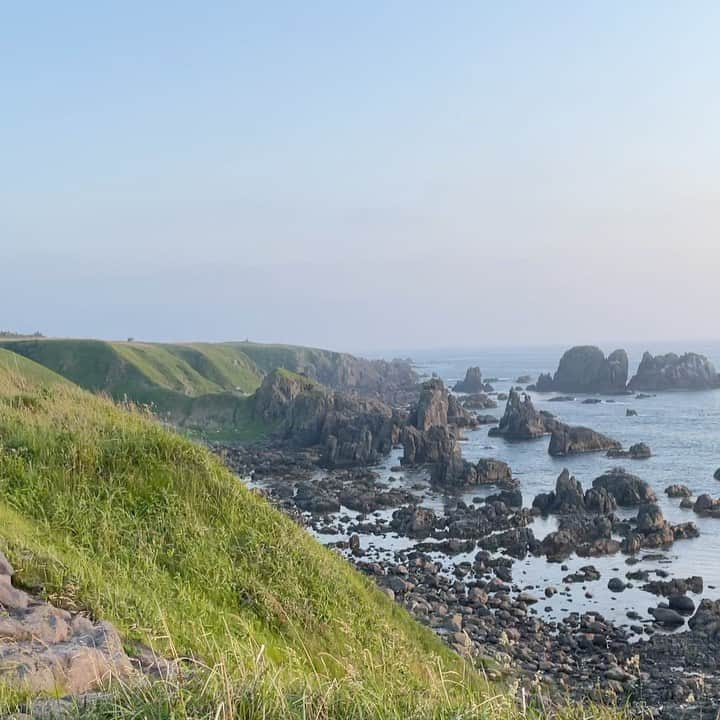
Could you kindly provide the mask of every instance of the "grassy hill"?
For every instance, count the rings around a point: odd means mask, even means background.
[[[201,434],[213,440],[246,441],[257,439],[271,430],[254,419],[248,398],[258,387],[267,373],[280,367],[296,372],[304,372],[330,387],[353,390],[365,386],[375,388],[387,377],[399,372],[397,366],[379,361],[367,361],[342,353],[290,345],[265,345],[247,342],[170,344],[137,342],[114,342],[82,339],[2,338],[0,347],[32,360],[78,385],[95,393],[103,393],[118,401],[129,400],[134,403],[149,405],[157,415],[173,424]]]
[[[457,707],[480,708],[482,683],[433,634],[421,627],[341,558],[320,546],[304,531],[239,482],[213,455],[186,439],[164,429],[137,410],[125,411],[107,400],[85,392],[30,361],[0,349],[0,548],[10,557],[23,584],[116,623],[127,638],[150,643],[162,650],[200,658],[211,673],[191,691],[163,689],[162,702],[172,707],[166,716],[214,716],[220,699],[225,701],[224,717],[266,717],[450,717]],[[160,702],[148,689],[142,697],[127,693],[124,704]]]
[[[150,405],[159,416],[176,425],[208,435],[213,439],[253,440],[268,430],[253,420],[247,398],[259,385],[264,374],[246,354],[230,345],[197,343],[185,344],[169,344],[68,339],[22,339],[0,341],[0,347],[34,361],[90,391],[104,393],[116,400],[129,400],[135,403]]]

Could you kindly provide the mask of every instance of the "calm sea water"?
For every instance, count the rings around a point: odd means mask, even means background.
[[[705,579],[704,597],[720,598],[720,520],[699,518],[692,511],[679,508],[679,499],[668,499],[663,490],[672,483],[687,484],[695,495],[705,492],[720,497],[720,484],[712,475],[720,465],[720,390],[702,392],[667,392],[642,400],[629,396],[603,399],[600,404],[582,404],[583,396],[577,396],[574,402],[549,402],[550,394],[531,393],[536,407],[549,410],[564,422],[589,426],[618,440],[626,447],[641,440],[651,446],[653,457],[645,461],[610,460],[600,452],[555,460],[547,452],[548,438],[521,443],[510,443],[498,438],[488,438],[486,427],[470,433],[463,447],[463,455],[470,460],[491,456],[506,461],[520,481],[525,505],[530,505],[535,494],[553,489],[558,474],[566,467],[587,489],[595,478],[611,467],[621,464],[654,487],[665,516],[672,522],[695,521],[700,528],[701,538],[676,542],[666,553],[666,559],[642,562],[632,568],[663,569],[672,578],[698,574]],[[420,373],[437,373],[450,387],[472,365],[480,365],[484,377],[498,377],[495,388],[506,392],[518,376],[555,370],[563,348],[517,348],[456,352],[436,352],[416,353],[413,358]],[[566,562],[572,570],[584,564],[594,564],[602,573],[602,580],[582,586],[574,585],[571,597],[557,596],[541,605],[552,607],[551,615],[556,616],[566,610],[595,609],[621,623],[629,609],[645,615],[649,605],[656,605],[656,598],[635,588],[613,595],[607,588],[608,579],[615,575],[623,577],[630,568],[621,554],[605,558],[572,558]],[[516,563],[514,575],[517,582],[532,585],[560,584],[564,573],[557,564],[534,559]],[[654,353],[694,351],[704,353],[720,368],[720,342],[633,347],[625,346],[630,356],[631,374],[635,371],[645,348]],[[552,529],[553,521],[540,520],[534,525],[535,535],[541,538]],[[629,406],[638,412],[638,417],[625,417]],[[499,403],[498,415],[502,413],[504,403]],[[587,590],[593,598],[584,597]]]

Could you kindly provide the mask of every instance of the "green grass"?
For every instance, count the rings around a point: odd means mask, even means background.
[[[271,430],[256,421],[248,410],[247,396],[259,386],[263,374],[247,356],[229,346],[206,344],[175,345],[151,343],[64,339],[32,339],[0,341],[0,347],[32,360],[88,390],[106,394],[118,401],[129,400],[137,404],[150,406],[159,417],[204,438],[237,442],[248,442],[258,439]]]

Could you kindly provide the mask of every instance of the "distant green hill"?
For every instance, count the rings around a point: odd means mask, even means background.
[[[253,419],[249,396],[258,388],[266,374],[278,367],[305,374],[330,387],[347,391],[378,392],[386,384],[412,384],[415,375],[408,364],[364,360],[348,354],[290,345],[266,345],[248,342],[167,344],[129,341],[115,342],[87,339],[22,339],[0,339],[0,347],[32,360],[87,390],[108,395],[115,400],[150,405],[160,417],[178,426],[202,433],[212,439],[243,441],[256,439],[270,430]]]
[[[106,394],[116,400],[150,405],[159,416],[177,425],[202,432],[213,437],[237,440],[253,439],[263,434],[265,428],[253,421],[247,397],[258,387],[264,374],[246,354],[233,345],[196,343],[184,344],[170,344],[131,342],[114,342],[78,339],[19,339],[0,341],[0,347],[32,360],[88,390]]]
[[[301,527],[271,507],[265,499],[244,487],[210,452],[153,422],[138,410],[127,411],[82,390],[32,362],[0,349],[0,547],[18,568],[17,580],[64,603],[115,623],[126,637],[153,644],[161,650],[198,658],[196,685],[186,694],[172,682],[159,698],[148,688],[139,696],[123,691],[120,705],[148,704],[147,710],[127,710],[127,717],[318,718],[416,718],[485,717],[485,709],[508,704],[482,694],[483,682],[437,639],[335,553],[322,547]],[[117,707],[110,717],[124,716]]]

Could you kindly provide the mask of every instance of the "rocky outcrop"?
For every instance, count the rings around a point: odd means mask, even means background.
[[[590,488],[584,493],[581,483],[572,476],[565,468],[557,479],[555,490],[548,493],[543,493],[536,496],[532,505],[543,514],[562,514],[581,513],[608,514],[614,511],[617,507],[613,497],[603,489]]]
[[[626,507],[636,506],[645,503],[655,503],[657,499],[655,493],[649,485],[638,477],[627,472],[622,468],[616,468],[596,478],[593,482],[593,487],[597,489],[603,489],[613,496],[619,506]]]
[[[464,380],[456,382],[453,388],[454,391],[472,394],[484,392],[492,392],[492,387],[487,383],[483,382],[480,368],[476,366],[467,369]]]
[[[463,397],[462,402],[463,406],[469,409],[494,409],[498,407],[497,401],[490,397],[485,393],[476,393]]]
[[[671,498],[688,498],[692,497],[692,492],[687,486],[680,484],[673,484],[665,488],[665,493]]]
[[[703,599],[700,604],[694,616],[688,622],[690,629],[695,633],[700,634],[712,640],[717,640],[720,636],[720,600]]]
[[[620,443],[592,429],[580,426],[557,425],[553,430],[548,450],[550,455],[558,457],[581,453],[602,451],[621,448]]]
[[[11,579],[13,568],[2,553],[0,555],[0,683],[16,690],[55,694],[58,690],[77,695],[100,689],[113,680],[127,680],[145,669],[150,674],[160,674],[162,662],[166,674],[171,672],[170,663],[159,660],[151,668],[131,659],[126,653],[117,630],[109,622],[95,622],[83,615],[58,608],[13,586]]]
[[[624,392],[628,376],[628,356],[624,350],[616,350],[606,358],[601,350],[594,346],[576,346],[565,352],[553,377],[548,374],[541,375],[535,386],[536,390],[542,392],[589,393],[614,394]]]
[[[402,419],[385,404],[377,400],[335,392],[306,377],[280,369],[267,375],[254,397],[254,413],[257,418],[277,429],[277,433],[282,440],[295,447],[320,446],[325,448],[323,463],[333,467],[374,463],[387,454],[398,439]]]
[[[633,445],[627,450],[621,449],[612,449],[607,452],[607,458],[647,459],[652,455],[650,447],[645,443],[641,442]]]
[[[460,450],[455,436],[447,425],[443,426],[437,425],[423,431],[416,427],[409,425],[403,428],[401,434],[401,441],[404,451],[401,461],[403,465],[409,466],[425,464],[434,464],[438,463],[447,464],[455,460],[460,460],[461,456]]]
[[[466,427],[477,427],[478,421],[475,416],[462,406],[455,395],[450,394],[447,398],[447,420],[448,424],[461,428]]]
[[[490,429],[489,436],[502,436],[509,440],[527,440],[540,437],[549,434],[559,425],[549,413],[538,412],[535,408],[529,395],[525,394],[521,397],[517,390],[510,390],[504,414],[497,428]]]
[[[449,404],[448,393],[441,379],[433,379],[426,382],[421,386],[420,395],[415,409],[408,422],[424,432],[434,426],[444,426],[448,424],[448,408]]]
[[[349,354],[301,347],[289,347],[283,351],[279,350],[273,354],[263,353],[264,347],[249,343],[242,348],[264,372],[270,373],[276,367],[282,367],[291,372],[306,376],[331,389],[348,394],[357,394],[380,399],[388,403],[402,402],[411,394],[415,393],[419,378],[410,361],[405,359],[396,359],[391,361],[360,358]]]
[[[715,499],[707,493],[705,493],[698,496],[692,508],[698,515],[709,517],[720,518],[720,499]]]
[[[631,391],[695,390],[700,390],[716,388],[720,387],[720,378],[714,366],[705,356],[694,353],[687,353],[681,356],[673,353],[658,356],[654,356],[645,351],[637,372],[630,381],[628,386]]]

